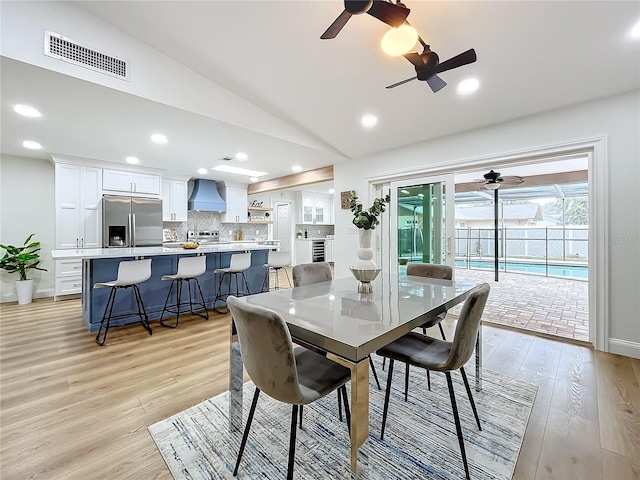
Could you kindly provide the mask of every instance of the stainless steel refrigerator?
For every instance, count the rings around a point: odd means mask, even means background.
[[[103,248],[121,247],[160,246],[163,240],[162,233],[163,226],[162,219],[162,201],[158,199],[109,195],[103,195]]]

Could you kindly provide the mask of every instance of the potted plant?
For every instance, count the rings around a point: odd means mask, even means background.
[[[10,273],[18,272],[20,279],[16,281],[16,291],[19,305],[31,303],[33,291],[33,279],[27,279],[27,274],[29,270],[34,269],[44,271],[48,271],[38,266],[40,259],[39,251],[40,249],[40,242],[31,242],[32,237],[36,234],[31,234],[25,241],[23,245],[18,247],[0,244],[0,248],[7,250],[5,254],[0,260],[0,267]]]
[[[390,203],[390,195],[383,197],[374,199],[372,206],[368,209],[364,209],[362,203],[358,202],[358,198],[354,193],[350,198],[349,203],[350,209],[354,216],[352,223],[358,228],[359,242],[359,248],[357,254],[359,259],[355,266],[356,268],[366,270],[376,269],[378,267],[373,260],[372,237],[372,232],[380,222],[379,217],[386,209],[386,204]]]

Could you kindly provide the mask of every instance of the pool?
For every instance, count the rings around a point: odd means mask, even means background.
[[[506,271],[516,273],[527,273],[586,280],[588,277],[588,265],[545,264],[510,261],[506,263]],[[466,268],[469,263],[468,268],[475,269],[479,269],[494,270],[494,260],[473,260],[469,262],[466,259],[456,259],[455,263],[456,267]],[[500,260],[499,265],[499,271],[505,271],[505,262]]]

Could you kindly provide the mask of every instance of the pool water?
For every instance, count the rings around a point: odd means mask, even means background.
[[[587,280],[588,276],[588,265],[541,264],[537,264],[521,262],[506,262],[506,271],[517,273],[528,273]],[[491,259],[486,261],[480,260],[473,260],[469,262],[469,268],[474,269],[481,269],[494,270],[494,263]],[[456,267],[467,267],[467,260],[455,260]],[[505,265],[504,261],[499,261],[499,271],[505,271]]]

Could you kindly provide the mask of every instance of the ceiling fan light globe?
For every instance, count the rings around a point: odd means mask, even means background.
[[[392,28],[382,37],[381,46],[383,52],[390,56],[400,56],[412,50],[418,40],[418,33],[411,25],[403,24],[396,28]]]
[[[500,187],[500,183],[498,182],[489,182],[485,183],[485,188],[491,190],[496,190]]]

